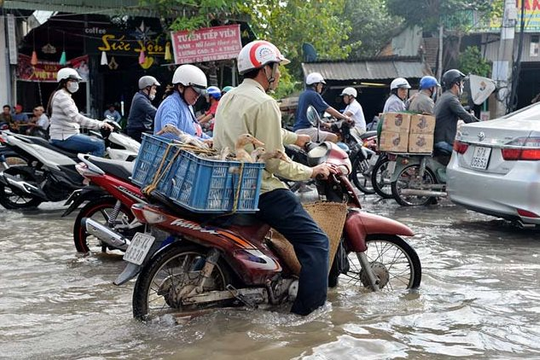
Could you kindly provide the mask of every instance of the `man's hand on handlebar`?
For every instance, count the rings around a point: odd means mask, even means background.
[[[311,169],[313,169],[312,178],[321,179],[326,179],[331,175],[329,174],[333,174],[337,173],[336,169],[332,166],[328,164],[324,163],[316,166]]]

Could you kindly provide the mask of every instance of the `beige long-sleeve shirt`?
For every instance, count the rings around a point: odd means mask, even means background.
[[[295,142],[297,138],[296,134],[287,131],[281,128],[281,115],[278,104],[273,98],[266,94],[262,86],[253,79],[245,79],[241,85],[227,93],[221,100],[217,111],[214,132],[214,147],[219,151],[226,147],[234,150],[237,136],[248,133],[265,143],[266,153],[278,150],[284,151],[284,144],[290,144]],[[308,180],[312,174],[312,168],[295,162],[289,162],[277,159],[267,161],[262,180],[261,193],[288,187],[274,175],[289,179],[299,181]],[[249,152],[254,150],[252,145],[248,145],[245,149]]]
[[[50,126],[49,131],[51,139],[60,140],[65,140],[72,136],[80,133],[80,128],[99,129],[104,122],[86,117],[79,113],[78,109],[70,93],[64,89],[59,89],[54,95],[51,103],[52,109],[52,114],[50,120]]]

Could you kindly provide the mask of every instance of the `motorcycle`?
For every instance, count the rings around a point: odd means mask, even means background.
[[[23,166],[12,166],[0,172],[0,204],[7,209],[20,209],[36,207],[43,202],[64,200],[75,190],[83,187],[83,177],[77,173],[75,166],[77,162],[77,155],[54,146],[42,138],[16,134],[3,130],[0,134],[0,141],[11,151],[15,152],[27,165]],[[100,135],[107,140],[108,145],[106,155],[133,160],[137,155],[138,148],[134,141],[125,135],[119,133],[117,127],[115,131],[102,130]]]
[[[149,320],[173,312],[180,313],[210,307],[241,305],[253,308],[262,305],[277,305],[294,299],[297,286],[297,279],[287,262],[273,247],[269,234],[269,226],[248,215],[234,215],[230,217],[220,217],[223,221],[212,221],[208,214],[193,213],[165,199],[160,199],[160,204],[135,204],[131,210],[139,221],[168,234],[157,239],[148,233],[139,233],[134,236],[123,258],[132,266],[143,266],[133,290],[133,316],[141,320]],[[347,214],[338,250],[330,269],[329,286],[335,286],[340,282],[350,281],[353,285],[365,287],[373,291],[417,288],[421,281],[421,264],[417,253],[401,236],[414,236],[411,229],[399,222],[363,211],[359,200],[348,177],[353,169],[346,153],[333,143],[326,142],[319,145],[311,145],[307,153],[308,163],[311,167],[321,163],[332,164],[338,172],[325,180],[316,178],[317,187],[330,202],[347,202]]]
[[[392,195],[399,204],[403,206],[419,206],[434,203],[437,197],[446,197],[446,167],[450,158],[450,154],[442,154],[436,151],[434,155],[428,154],[402,154],[398,155],[395,161],[395,168],[391,180],[391,185]]]
[[[89,184],[83,188],[75,190],[70,196],[65,203],[68,207],[61,216],[66,216],[78,209],[80,205],[86,202],[85,206],[79,211],[74,224],[73,233],[74,244],[77,252],[86,254],[93,252],[112,250],[125,251],[129,245],[131,237],[138,231],[144,231],[144,226],[135,220],[130,208],[137,203],[146,203],[146,200],[139,187],[130,182],[133,171],[133,162],[106,159],[86,154],[79,154],[78,157],[81,162],[76,165],[76,170]]]

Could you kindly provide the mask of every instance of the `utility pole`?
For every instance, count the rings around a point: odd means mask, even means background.
[[[495,113],[495,118],[505,115],[507,113],[511,95],[513,56],[515,29],[517,15],[516,0],[505,0],[504,5],[504,11],[502,23],[498,55],[498,59],[493,62],[493,79],[497,81],[498,92]],[[519,76],[519,74],[514,75]]]

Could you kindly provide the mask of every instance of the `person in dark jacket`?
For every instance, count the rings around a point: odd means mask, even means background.
[[[465,75],[457,69],[451,69],[444,73],[442,79],[442,85],[445,91],[435,104],[434,113],[436,119],[436,123],[434,137],[434,147],[444,153],[451,154],[454,140],[457,130],[457,124],[460,119],[467,123],[481,121],[470,113],[466,111],[459,101],[459,97],[463,91],[463,82]]]
[[[132,101],[128,118],[126,132],[132,138],[140,142],[142,141],[142,133],[152,133],[153,129],[154,118],[158,109],[152,105],[151,101],[155,99],[157,88],[160,84],[153,76],[144,76],[139,79],[139,91],[134,96]]]

